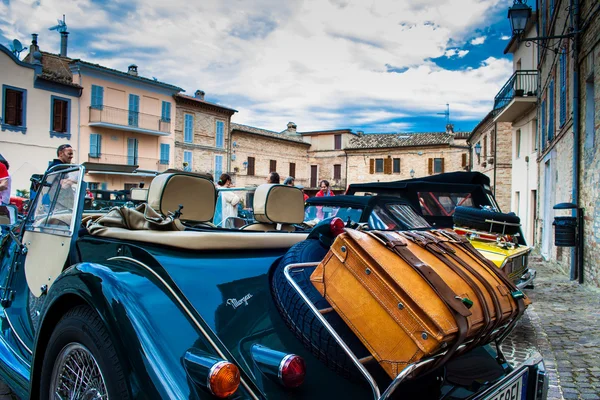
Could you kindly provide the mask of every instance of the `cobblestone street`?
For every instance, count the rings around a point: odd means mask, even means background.
[[[573,399],[600,400],[600,289],[580,285],[569,280],[566,273],[547,269],[537,265],[538,275],[534,290],[526,290],[533,302],[512,334],[508,337],[503,346],[503,350],[507,359],[514,363],[522,362],[534,352],[539,351],[543,357],[550,376],[548,400],[568,400]],[[0,400],[12,400],[17,399],[4,384],[0,381]]]

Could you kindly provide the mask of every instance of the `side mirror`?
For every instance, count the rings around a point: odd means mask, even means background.
[[[0,208],[0,226],[5,227],[11,227],[18,222],[18,210],[16,206],[12,205],[2,205]]]

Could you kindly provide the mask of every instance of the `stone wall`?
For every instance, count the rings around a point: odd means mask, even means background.
[[[231,165],[233,181],[236,186],[258,185],[264,183],[270,172],[270,160],[275,160],[277,164],[276,172],[280,175],[282,182],[290,174],[290,163],[295,163],[296,184],[307,186],[310,172],[308,165],[308,144],[258,135],[234,130],[232,134],[232,141],[236,141],[235,154],[235,159]],[[244,167],[244,163],[250,157],[255,157],[255,175],[248,175],[248,169]]]

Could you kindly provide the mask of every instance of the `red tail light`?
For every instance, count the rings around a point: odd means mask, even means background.
[[[306,372],[306,366],[303,358],[297,355],[291,354],[283,358],[279,367],[279,378],[285,387],[292,388],[300,386],[304,381],[305,376]]]
[[[336,237],[342,233],[344,232],[345,225],[342,219],[336,217],[331,220],[330,225],[330,231],[332,235],[332,236]]]

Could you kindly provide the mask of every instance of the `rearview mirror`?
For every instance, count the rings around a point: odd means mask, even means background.
[[[2,205],[0,208],[0,226],[7,227],[11,227],[18,222],[18,210],[16,206],[12,205]]]

